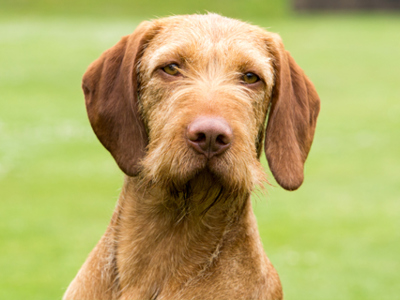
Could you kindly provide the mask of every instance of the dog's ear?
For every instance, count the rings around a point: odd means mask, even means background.
[[[112,155],[123,172],[130,176],[136,176],[139,171],[139,163],[144,155],[148,140],[144,124],[138,111],[138,101],[137,66],[145,46],[155,33],[150,22],[142,22],[132,34],[124,37],[114,46],[105,52],[95,61],[89,67],[83,77],[82,87],[84,92],[87,111],[92,128],[100,141]]]
[[[273,89],[265,139],[265,152],[272,173],[279,184],[284,188],[288,190],[296,190],[302,184],[304,177],[304,164],[310,150],[314,135],[317,118],[320,108],[320,100],[314,86],[284,47],[279,37],[275,37],[273,42],[270,46],[270,50],[274,58],[275,78],[275,84]]]

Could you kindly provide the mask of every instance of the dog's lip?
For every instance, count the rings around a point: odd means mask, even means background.
[[[214,178],[220,178],[221,176],[221,174],[220,174],[214,170],[213,166],[208,163],[205,163],[204,165],[193,170],[193,173],[187,179],[187,181],[193,180],[194,179],[199,176],[200,176],[200,174],[205,172],[207,173]]]
[[[196,163],[197,167],[196,169],[201,170],[208,169],[211,171],[209,172],[216,173],[212,171],[214,169],[216,164],[221,160],[224,154],[224,153],[212,156],[213,157],[208,157],[204,154],[200,153],[195,153],[195,157],[193,157],[194,160],[198,160],[197,161]]]
[[[220,159],[222,157],[226,154],[229,149],[219,153],[212,154],[209,158],[207,153],[197,151],[193,149],[188,141],[186,139],[186,145],[190,148],[192,148],[191,151],[196,157],[196,158],[203,157],[207,162]],[[231,141],[230,146],[233,144]]]
[[[206,155],[198,153],[198,155],[196,152],[196,156],[198,156],[194,159],[200,159],[200,161],[197,161],[201,164],[200,165],[198,168],[199,170],[203,170],[207,169],[208,170],[212,173],[214,174],[213,169],[214,169],[216,164],[221,160],[221,156],[223,156],[223,154],[216,155],[209,158]]]

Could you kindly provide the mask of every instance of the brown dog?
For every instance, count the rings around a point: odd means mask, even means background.
[[[248,24],[213,14],[204,15],[178,16],[143,23],[130,35],[124,37],[90,66],[83,77],[83,86],[90,123],[101,143],[109,150],[119,166],[127,176],[109,227],[65,293],[64,299],[175,299],[282,299],[282,290],[278,275],[263,251],[250,199],[251,191],[266,180],[259,160],[265,135],[265,152],[272,172],[278,183],[287,190],[295,190],[302,184],[304,164],[312,143],[320,101],[313,85],[285,49],[279,36]],[[266,116],[269,109],[268,123],[265,130]]]

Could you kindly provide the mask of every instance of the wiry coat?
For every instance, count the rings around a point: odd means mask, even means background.
[[[259,160],[263,144],[272,173],[281,186],[289,190],[297,189],[303,181],[303,167],[312,143],[319,107],[319,99],[313,85],[284,48],[279,36],[248,24],[213,14],[204,15],[178,16],[143,23],[132,33],[106,52],[88,68],[83,79],[83,87],[90,121],[98,138],[110,152],[126,175],[124,185],[109,227],[65,293],[64,299],[258,299],[282,299],[282,290],[278,275],[264,253],[250,201],[251,190],[265,181],[265,175]],[[222,123],[230,134],[226,149],[217,155],[202,154],[190,145],[188,130],[200,118]],[[243,76],[250,72],[260,79],[250,85],[243,81]],[[173,75],[165,73],[165,66],[175,64],[178,72]],[[265,124],[268,110],[269,114],[266,129]]]

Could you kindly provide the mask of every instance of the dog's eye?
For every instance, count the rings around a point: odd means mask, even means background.
[[[258,82],[260,79],[256,74],[249,72],[245,74],[244,74],[242,78],[243,82],[247,84],[252,84]]]
[[[170,64],[162,68],[162,70],[166,73],[170,75],[175,76],[179,74],[178,68],[179,66],[177,64],[173,63],[171,64]]]

